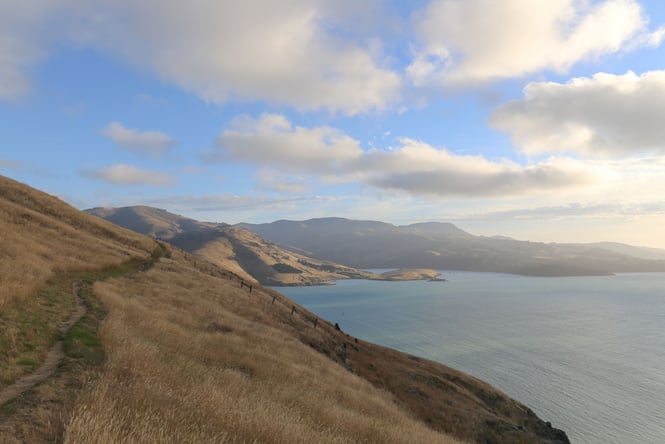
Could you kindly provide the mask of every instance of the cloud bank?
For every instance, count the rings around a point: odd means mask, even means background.
[[[622,157],[634,155],[665,155],[665,128],[662,117],[665,113],[665,71],[650,71],[639,76],[631,72],[621,75],[599,73],[591,77],[575,78],[563,84],[552,82],[532,82],[524,88],[524,98],[504,105],[495,111],[489,121],[494,127],[509,133],[514,144],[524,152],[531,155],[559,152],[572,152],[587,156]]]
[[[123,164],[115,164],[106,168],[83,170],[81,173],[85,176],[101,180],[116,185],[143,185],[166,186],[174,184],[176,181],[174,177],[165,173],[158,172],[139,168],[131,165]]]
[[[539,2],[518,0],[434,0],[416,16],[414,24],[420,43],[414,48],[414,60],[407,69],[407,74],[416,86],[431,84],[448,85],[471,84],[506,78],[518,77],[544,70],[550,70],[560,73],[566,72],[577,62],[644,46],[658,46],[664,37],[665,29],[661,28],[653,32],[648,31],[648,19],[638,2],[633,0],[610,0],[592,3],[584,0],[552,0]]]
[[[43,58],[59,43],[103,50],[140,68],[151,71],[160,78],[192,92],[207,102],[222,103],[235,100],[275,102],[303,110],[324,109],[351,115],[384,108],[398,100],[401,86],[400,75],[386,66],[387,60],[376,41],[359,42],[342,37],[332,29],[347,27],[354,10],[366,15],[362,8],[354,7],[343,13],[339,11],[349,2],[334,6],[325,1],[293,0],[274,1],[256,0],[213,2],[206,0],[193,0],[185,4],[177,0],[147,0],[138,2],[131,0],[104,1],[61,0],[54,2],[42,0],[24,0],[20,2],[0,0],[0,99],[10,99],[20,96],[30,89],[27,73],[30,67]]]
[[[120,123],[116,122],[111,122],[103,131],[103,135],[110,139],[119,146],[136,152],[156,157],[164,154],[175,145],[176,141],[165,133],[154,131],[147,131],[141,132],[135,129],[127,128]]]
[[[386,109],[401,102],[406,77],[416,86],[474,84],[550,70],[562,73],[580,61],[660,44],[665,36],[665,27],[650,31],[647,16],[637,0],[551,0],[544,2],[516,0],[432,0],[409,20],[389,16],[387,5],[378,0],[364,2],[313,0],[258,0],[226,1],[192,0],[185,5],[180,0],[118,0],[111,2],[99,0],[23,0],[19,2],[0,0],[0,100],[18,97],[30,90],[29,69],[62,45],[101,50],[159,78],[191,92],[207,102],[222,104],[232,101],[261,102],[289,106],[302,111],[322,110],[351,115]],[[412,40],[410,53],[399,44],[386,42]]]
[[[307,128],[293,125],[283,115],[263,114],[257,119],[245,116],[234,120],[217,140],[218,158],[229,161],[249,163],[263,168],[305,175],[315,175],[324,182],[359,182],[382,189],[402,191],[415,195],[425,195],[443,197],[467,197],[517,195],[529,194],[539,190],[556,189],[588,183],[593,180],[593,174],[575,161],[555,158],[532,165],[522,166],[509,161],[493,162],[481,156],[463,156],[408,138],[399,139],[399,145],[387,151],[377,150],[363,151],[358,141],[334,128],[326,127]]]
[[[383,109],[400,98],[401,76],[387,66],[388,58],[381,53],[381,45],[370,39],[361,41],[334,30],[344,27],[350,19],[346,16],[359,8],[351,8],[345,15],[338,12],[348,1],[338,6],[325,1],[295,0],[270,1],[260,0],[224,1],[192,0],[186,4],[177,0],[118,0],[113,2],[69,0],[61,0],[58,13],[69,18],[59,26],[68,30],[61,40],[73,41],[77,45],[99,49],[125,60],[143,70],[151,71],[159,78],[194,93],[207,102],[222,104],[231,101],[264,101],[293,107],[305,111],[324,109],[350,115]]]

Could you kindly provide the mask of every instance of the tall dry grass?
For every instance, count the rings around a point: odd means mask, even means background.
[[[0,311],[12,304],[17,303],[32,294],[45,283],[55,270],[94,269],[122,262],[131,256],[148,254],[155,245],[148,239],[89,215],[80,212],[54,197],[30,188],[0,175]]]
[[[148,272],[95,284],[95,290],[110,311],[101,331],[102,341],[107,353],[107,363],[98,380],[79,400],[66,430],[65,441],[69,443],[192,443],[211,442],[312,443],[316,442],[345,443],[431,443],[456,441],[431,430],[399,408],[387,392],[380,391],[298,340],[292,331],[308,328],[312,337],[328,334],[321,328],[315,330],[297,317],[291,317],[285,304],[273,304],[261,288],[255,288],[251,295],[235,281],[206,274],[194,260],[176,251],[171,259],[164,259]]]

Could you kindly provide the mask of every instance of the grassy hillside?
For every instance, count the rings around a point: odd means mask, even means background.
[[[154,242],[133,232],[83,214],[51,196],[37,192],[4,176],[0,176],[0,231],[2,235],[2,247],[0,251],[0,290],[0,309],[13,302],[20,301],[42,286],[54,271],[90,268],[97,268],[123,261],[134,255],[144,254],[153,248]]]
[[[82,282],[88,314],[68,332],[64,342],[66,357],[53,376],[20,397],[0,407],[0,442],[115,442],[176,443],[227,442],[308,443],[313,442],[424,443],[472,441],[483,442],[567,442],[564,435],[539,420],[528,409],[480,381],[436,363],[356,340],[279,294],[254,283],[251,290],[232,272],[176,249],[165,250],[150,239],[130,233],[80,213],[53,198],[3,178],[2,195],[20,196],[0,201],[0,221],[24,248],[15,250],[12,262],[28,263],[38,256],[49,269],[35,289],[6,300],[15,316],[3,318],[3,330],[14,330],[14,343],[23,343],[35,324],[21,322],[41,309],[45,316],[68,318],[72,307],[72,282]],[[30,214],[30,225],[18,223],[7,214]],[[74,272],[79,269],[108,267],[103,272]],[[61,271],[60,259],[71,271]],[[2,295],[8,289],[2,280]]]

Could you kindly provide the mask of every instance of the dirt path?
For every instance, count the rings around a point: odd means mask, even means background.
[[[59,340],[48,352],[44,361],[41,366],[32,373],[23,377],[12,385],[7,387],[0,392],[0,406],[15,398],[44,380],[53,374],[61,360],[65,357],[62,346],[62,340]],[[75,281],[72,285],[72,293],[76,301],[76,308],[68,320],[59,325],[58,330],[63,335],[78,321],[86,314],[86,308],[79,294],[81,285],[79,281]]]

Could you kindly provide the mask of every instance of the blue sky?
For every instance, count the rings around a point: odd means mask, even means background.
[[[665,124],[665,7],[658,1],[509,0],[335,1],[300,0],[268,1],[169,1],[0,0],[0,173],[58,196],[80,209],[98,206],[152,205],[197,219],[235,223],[331,216],[380,220],[400,224],[427,221],[450,221],[475,234],[499,234],[537,241],[619,241],[665,248]]]

